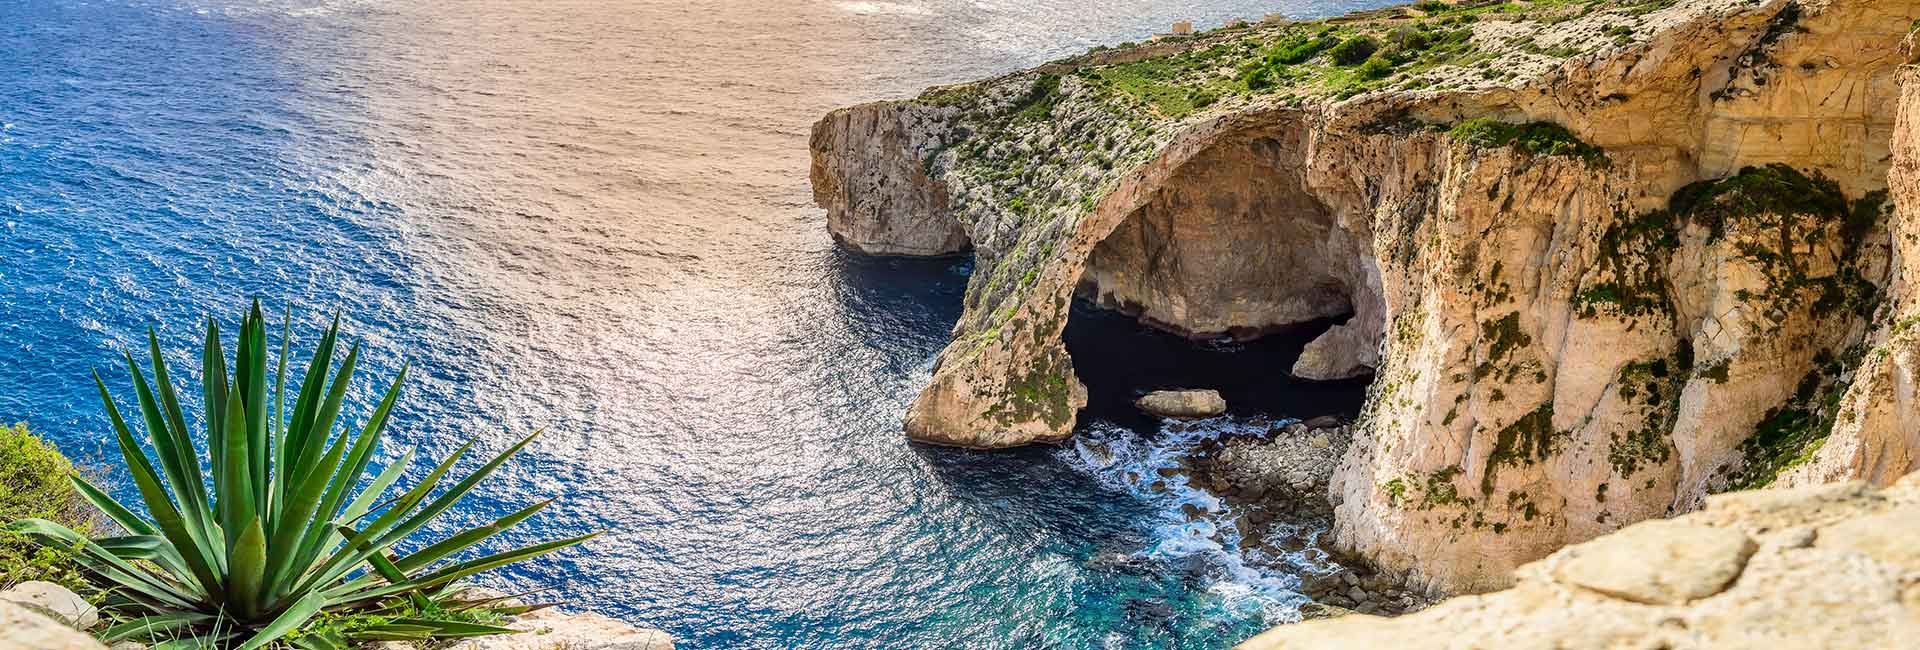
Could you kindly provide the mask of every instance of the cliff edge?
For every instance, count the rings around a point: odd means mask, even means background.
[[[1910,543],[1920,532],[1920,474],[1876,492],[1860,483],[1733,493],[1710,497],[1703,511],[1678,518],[1639,523],[1520,568],[1516,587],[1492,594],[1455,598],[1419,613],[1397,618],[1355,615],[1277,627],[1237,646],[1237,650],[1274,650],[1330,648],[1400,650],[1455,648],[1891,648],[1920,636],[1920,551]]]

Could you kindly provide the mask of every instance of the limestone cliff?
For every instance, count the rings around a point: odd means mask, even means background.
[[[1860,484],[1742,492],[1711,497],[1703,511],[1676,519],[1645,522],[1559,552],[1520,569],[1516,587],[1493,594],[1455,598],[1417,614],[1391,619],[1361,614],[1280,627],[1238,645],[1239,650],[1507,648],[1515,649],[1656,648],[1888,648],[1909,646],[1920,634],[1920,556],[1911,540],[1920,532],[1920,474],[1878,492]]]
[[[861,250],[951,252],[956,227],[977,251],[964,314],[905,427],[917,440],[990,448],[1066,437],[1085,398],[1060,337],[1074,293],[1183,334],[1253,336],[1272,327],[1344,314],[1348,320],[1312,343],[1292,372],[1312,379],[1375,375],[1361,427],[1331,485],[1339,543],[1443,591],[1502,587],[1520,564],[1631,522],[1696,509],[1705,495],[1732,488],[1857,476],[1886,481],[1914,468],[1911,329],[1904,276],[1917,250],[1908,229],[1907,137],[1894,135],[1901,108],[1902,45],[1920,0],[1600,0],[1578,3],[1431,3],[1310,23],[1223,30],[1133,50],[1099,52],[1000,78],[837,112],[816,125],[814,181],[834,231]]]

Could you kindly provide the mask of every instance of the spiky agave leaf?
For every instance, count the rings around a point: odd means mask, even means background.
[[[209,319],[201,352],[204,462],[154,332],[147,337],[153,383],[129,354],[126,359],[151,458],[97,374],[94,380],[146,516],[75,476],[75,488],[130,534],[92,540],[45,520],[23,520],[9,526],[45,544],[69,549],[93,572],[116,587],[125,603],[106,635],[119,638],[255,650],[292,635],[318,615],[390,610],[400,604],[513,612],[515,606],[454,600],[447,587],[471,575],[578,544],[593,535],[550,541],[457,562],[451,560],[539,513],[543,501],[488,524],[459,532],[403,557],[389,558],[388,550],[437,519],[539,434],[522,439],[429,500],[473,442],[466,443],[436,466],[417,485],[391,498],[385,496],[415,456],[415,449],[365,480],[407,371],[403,366],[360,431],[335,431],[359,358],[358,345],[350,346],[337,370],[333,365],[340,329],[338,316],[323,332],[287,409],[288,327],[269,374],[265,321],[257,300],[241,322],[229,367],[218,324]],[[376,639],[458,638],[509,632],[507,628],[471,623],[399,618],[344,634],[333,632],[296,638],[297,647],[323,648]]]

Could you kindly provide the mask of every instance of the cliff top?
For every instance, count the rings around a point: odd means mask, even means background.
[[[931,88],[915,101],[947,107],[973,107],[989,87],[1037,74],[1076,76],[1103,94],[1126,100],[1144,117],[1176,120],[1217,106],[1268,101],[1296,105],[1318,99],[1343,99],[1371,91],[1465,91],[1503,87],[1542,73],[1573,57],[1641,42],[1660,29],[1720,5],[1749,4],[1738,0],[1680,3],[1675,0],[1536,0],[1532,1],[1432,0],[1424,2],[1309,21],[1224,27],[1189,36],[1102,47],[1029,70],[977,82]]]

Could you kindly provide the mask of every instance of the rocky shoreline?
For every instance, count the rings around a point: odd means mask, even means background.
[[[1333,524],[1333,509],[1329,499],[1329,483],[1334,471],[1353,438],[1353,426],[1328,416],[1310,420],[1276,424],[1255,433],[1204,440],[1187,458],[1178,472],[1187,476],[1189,484],[1220,498],[1235,515],[1234,527],[1242,532],[1241,549],[1266,548],[1273,555],[1311,550],[1336,568],[1328,573],[1303,575],[1301,593],[1314,602],[1302,609],[1304,619],[1325,618],[1353,612],[1389,616],[1416,612],[1438,601],[1402,577],[1383,570],[1360,558],[1339,552],[1326,534]],[[1190,424],[1175,422],[1167,425],[1176,432]]]

